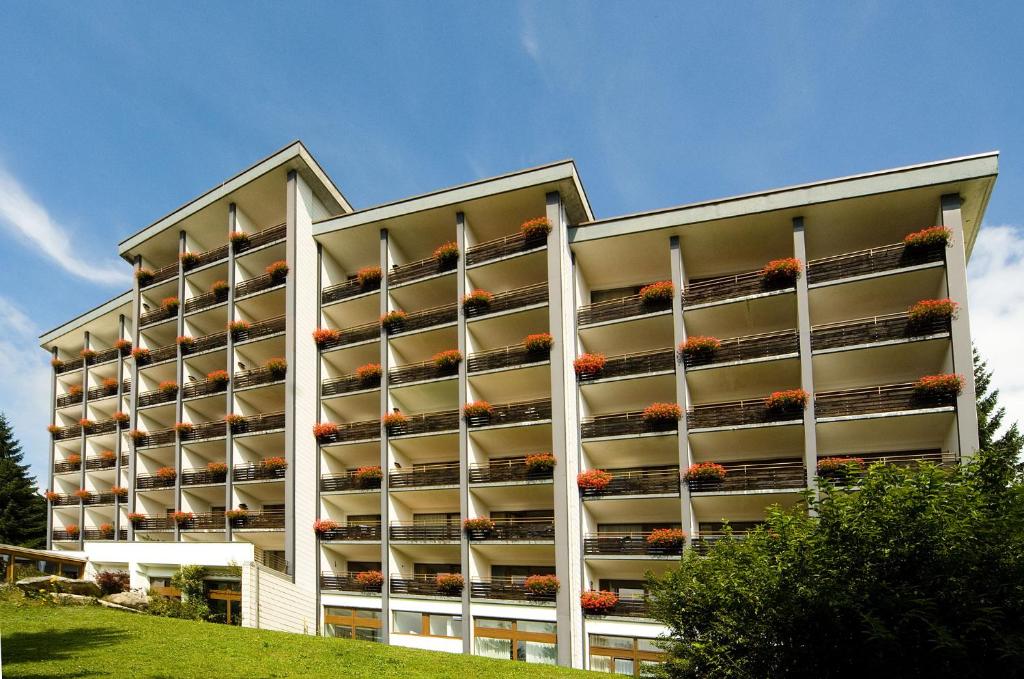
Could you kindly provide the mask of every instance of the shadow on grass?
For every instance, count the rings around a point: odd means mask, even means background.
[[[50,674],[31,674],[31,663],[64,660],[80,654],[83,650],[93,647],[112,647],[129,636],[125,633],[103,627],[77,627],[72,629],[23,632],[4,630],[3,639],[3,667],[15,676],[22,677],[43,677],[58,676]],[[64,673],[59,676],[73,677],[95,676],[101,673],[82,670],[73,674]]]

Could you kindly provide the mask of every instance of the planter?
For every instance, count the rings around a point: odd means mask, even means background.
[[[122,356],[130,352],[132,348],[132,342],[127,339],[119,339],[114,342],[113,346],[117,349]]]
[[[479,310],[488,308],[493,300],[493,296],[490,292],[480,289],[476,289],[463,296],[462,305],[465,310]]]
[[[134,360],[139,364],[144,363],[149,361],[151,357],[151,353],[148,349],[144,348],[136,348],[131,350],[131,355]]]
[[[225,370],[216,370],[207,374],[206,379],[207,382],[217,387],[223,387],[227,385],[230,380],[230,374]]]
[[[914,385],[915,394],[927,398],[950,400],[959,396],[963,389],[964,383],[964,377],[958,374],[941,374],[937,375],[922,376]]]
[[[191,252],[184,252],[179,257],[184,269],[189,269],[199,263],[200,259],[198,254]]]
[[[400,330],[407,316],[406,312],[399,310],[393,310],[381,316],[380,321],[382,328],[388,332],[395,332]]]
[[[241,231],[232,231],[229,235],[229,241],[235,249],[243,247],[250,243],[250,239],[249,235]]]
[[[907,250],[918,250],[941,246],[948,246],[952,238],[952,232],[949,228],[942,226],[933,226],[906,235],[903,240],[903,244]]]
[[[864,471],[865,466],[865,462],[862,458],[854,457],[839,456],[820,459],[817,463],[817,472],[819,477],[835,481],[843,481],[858,475]]]
[[[666,425],[676,423],[682,416],[682,409],[677,403],[653,403],[644,409],[642,417],[645,422],[654,425]]]
[[[670,554],[678,553],[684,543],[686,536],[685,532],[681,529],[667,528],[669,529],[655,529],[647,536],[646,542],[651,552]]]
[[[712,358],[717,350],[721,348],[721,341],[717,338],[709,336],[691,336],[684,342],[679,345],[680,353],[688,357],[705,360]]]
[[[249,514],[248,510],[242,509],[234,509],[225,511],[225,515],[229,522],[229,523],[232,528],[243,528],[247,523]]]
[[[383,474],[380,466],[365,466],[357,469],[354,474],[354,477],[359,486],[365,488],[379,488],[382,480]]]
[[[583,353],[573,361],[573,365],[576,375],[580,378],[588,378],[597,376],[602,372],[606,363],[605,355],[597,354]]]
[[[434,578],[438,593],[451,596],[460,594],[465,584],[464,577],[460,574],[439,574]]]
[[[238,431],[241,428],[245,421],[245,417],[239,414],[229,413],[222,418],[226,425],[233,433]]]
[[[770,289],[776,289],[792,287],[802,271],[802,263],[797,258],[784,258],[770,261],[762,268],[761,273],[762,282]]]
[[[432,256],[437,262],[440,269],[447,269],[455,266],[459,257],[458,247],[456,242],[447,242],[437,247],[433,252]]]
[[[547,333],[528,334],[524,339],[523,344],[527,351],[531,353],[545,353],[550,351],[553,346],[554,341],[552,335]]]
[[[921,300],[908,308],[908,317],[911,325],[922,325],[937,321],[947,321],[956,317],[959,305],[953,300],[947,298],[943,299],[937,299]]]
[[[547,217],[538,217],[523,222],[519,230],[527,240],[532,240],[544,238],[552,229],[551,224]]]
[[[555,575],[531,575],[524,580],[523,589],[532,595],[544,597],[551,597],[557,594],[560,588],[560,581]]]
[[[209,290],[212,293],[219,299],[222,295],[226,295],[230,287],[227,281],[221,280],[217,280],[212,283]]]
[[[154,278],[154,273],[152,270],[144,268],[138,268],[135,273],[135,277],[140,286],[145,286],[151,283]]]
[[[158,387],[158,391],[165,395],[171,395],[176,394],[178,390],[178,386],[177,382],[170,380],[166,380],[159,383]]]
[[[439,371],[449,371],[457,369],[463,358],[462,354],[458,349],[441,351],[432,357],[432,361]]]
[[[809,396],[804,390],[800,389],[773,391],[765,400],[765,406],[768,411],[775,414],[789,412],[796,413],[802,411],[805,406]]]
[[[587,613],[594,614],[607,614],[612,611],[620,599],[616,593],[608,591],[596,591],[592,590],[581,593],[580,602],[582,610]]]
[[[185,512],[177,511],[170,513],[169,518],[180,528],[186,528],[191,526],[194,521],[194,514],[190,512]]]
[[[377,592],[381,591],[384,580],[383,575],[380,571],[374,570],[357,572],[354,578],[356,583],[360,585],[364,590]]]
[[[194,347],[195,341],[191,336],[180,336],[176,338],[176,343],[183,353],[191,350]]]
[[[313,530],[318,537],[322,538],[329,532],[336,529],[340,526],[336,521],[321,519],[315,521],[313,525]]]
[[[336,424],[329,422],[324,422],[322,423],[317,423],[313,428],[313,433],[316,439],[321,442],[332,438],[338,433],[338,427]]]
[[[243,320],[237,320],[235,321],[231,321],[226,325],[227,329],[231,334],[233,340],[238,340],[240,335],[251,328],[251,323]]]
[[[671,281],[659,281],[642,287],[639,293],[642,303],[646,305],[659,305],[669,303],[672,301],[674,294],[674,287]]]
[[[556,464],[555,457],[550,453],[541,453],[526,456],[525,461],[526,468],[528,475],[539,476],[547,476],[552,473]]]
[[[265,273],[269,275],[272,281],[276,284],[284,282],[289,271],[289,266],[286,260],[278,260],[268,265],[265,269]]]
[[[382,277],[382,272],[380,267],[374,266],[359,269],[356,275],[356,279],[362,289],[367,289],[379,287]]]
[[[271,358],[266,361],[263,366],[274,380],[280,380],[285,378],[287,374],[287,361],[283,358]]]
[[[476,517],[474,518],[468,518],[463,521],[463,528],[470,539],[487,539],[492,533],[496,526],[495,522],[491,519],[487,517]]]
[[[281,456],[270,456],[262,459],[260,463],[261,469],[273,473],[282,474],[287,468],[288,464],[285,458]]]
[[[379,384],[382,374],[382,366],[378,363],[370,363],[358,367],[355,372],[357,378],[361,384],[368,385],[374,385]]]
[[[468,423],[472,425],[480,425],[489,423],[491,414],[493,413],[493,406],[487,402],[482,400],[469,403],[463,406],[463,414]]]
[[[176,313],[179,307],[179,299],[175,296],[163,298],[160,305],[161,309],[171,314]]]
[[[322,328],[319,328],[313,331],[312,336],[316,345],[322,347],[338,340],[341,338],[341,332],[338,330]]]
[[[605,490],[609,485],[613,478],[609,472],[599,469],[591,469],[577,475],[577,484],[580,490],[585,491],[593,491],[597,492]]]
[[[382,416],[381,420],[388,432],[392,434],[399,433],[402,425],[403,425],[409,420],[402,412],[392,412]]]

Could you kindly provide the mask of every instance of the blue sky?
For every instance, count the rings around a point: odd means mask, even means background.
[[[293,139],[301,138],[357,207],[566,157],[575,158],[597,215],[607,216],[817,179],[995,149],[1002,150],[1000,175],[972,266],[972,318],[978,343],[990,358],[1017,417],[1024,418],[1024,378],[1009,333],[1021,330],[1022,213],[1024,76],[1024,10],[1017,3],[724,3],[700,6],[683,3],[460,2],[330,3],[36,3],[5,4],[0,36],[4,94],[0,98],[0,324],[0,409],[9,412],[40,473],[45,455],[45,356],[35,346],[35,335],[127,288],[128,268],[115,257],[117,241]]]

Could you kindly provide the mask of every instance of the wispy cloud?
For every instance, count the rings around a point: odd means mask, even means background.
[[[1024,226],[1004,226],[983,227],[974,248],[969,267],[969,310],[974,342],[994,373],[993,382],[1000,390],[1001,400],[1007,409],[1007,420],[1020,422],[1024,427],[1024,364],[1020,359],[1020,333],[1024,325],[1024,288],[1020,284],[1024,259]]]
[[[86,261],[80,258],[68,231],[56,222],[42,205],[33,199],[17,179],[4,168],[0,166],[0,222],[68,272],[80,278],[99,284],[124,286],[131,280],[126,266],[114,260]]]

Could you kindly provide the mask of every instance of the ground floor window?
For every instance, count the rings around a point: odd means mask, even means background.
[[[371,641],[381,641],[381,614],[380,610],[370,609],[348,608],[326,606],[324,611],[325,635]]]
[[[204,585],[207,601],[211,614],[209,621],[234,625],[241,625],[241,583],[233,581],[206,581]]]
[[[484,618],[476,617],[474,621],[475,653],[481,656],[546,664],[557,664],[557,647],[556,624],[552,622]]]
[[[456,638],[462,638],[462,616],[402,611],[395,611],[393,629],[396,634]]]
[[[665,653],[655,645],[655,639],[590,634],[589,638],[590,650],[590,667],[592,671],[632,676],[642,676],[648,674],[653,667],[663,662]]]

